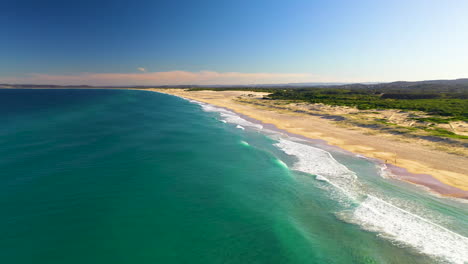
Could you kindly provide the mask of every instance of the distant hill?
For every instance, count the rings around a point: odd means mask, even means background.
[[[231,85],[159,85],[151,86],[147,85],[143,86],[134,85],[124,86],[99,86],[77,85],[70,85],[66,86],[58,85],[17,84],[0,84],[0,88],[128,88],[126,87],[140,88],[203,88],[207,87],[212,88],[232,89],[241,88],[291,88],[295,89],[302,88],[330,88],[355,89],[370,89],[378,91],[380,90],[400,92],[407,91],[413,89],[421,91],[456,92],[468,92],[468,78],[462,78],[464,79],[446,80],[429,80],[409,82],[405,81],[400,81],[385,83],[302,83],[274,84]]]
[[[433,91],[442,92],[468,92],[468,78],[463,79],[449,80],[432,80],[409,82],[403,81],[399,81],[387,83],[369,84],[348,84],[336,86],[331,86],[335,88],[358,89],[372,89],[377,91],[384,90],[387,92],[391,91],[400,92],[406,91],[417,90],[423,92],[429,92]]]

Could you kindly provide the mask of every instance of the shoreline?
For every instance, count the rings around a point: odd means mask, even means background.
[[[232,111],[249,121],[268,126],[274,130],[314,142],[320,142],[326,146],[344,151],[356,155],[361,155],[368,159],[373,160],[379,164],[385,165],[392,178],[420,186],[431,191],[444,196],[464,199],[468,199],[468,175],[456,171],[439,169],[428,165],[419,163],[418,161],[393,157],[395,154],[382,151],[366,144],[350,144],[339,138],[331,138],[327,135],[323,136],[316,132],[304,131],[303,127],[295,127],[286,120],[285,124],[281,124],[281,120],[275,119],[275,115],[280,116],[282,119],[288,119],[288,115],[283,113],[279,113],[272,110],[258,109],[253,106],[242,104],[233,100],[237,96],[247,93],[251,94],[256,92],[240,92],[204,91],[189,92],[181,89],[133,89],[138,90],[157,92],[194,100],[206,103]],[[261,115],[266,111],[271,112],[266,115]],[[289,117],[294,118],[295,114],[291,113]],[[306,119],[314,119],[311,117],[303,117]],[[395,158],[395,162],[392,162],[391,158]],[[320,120],[322,123],[327,121]],[[416,148],[412,151],[418,151]]]

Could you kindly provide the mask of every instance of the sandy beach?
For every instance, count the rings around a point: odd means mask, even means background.
[[[239,102],[238,98],[244,96],[256,97],[260,98],[266,93],[259,93],[240,91],[188,91],[180,89],[144,89],[192,99],[230,109],[238,113],[268,124],[272,124],[280,129],[312,139],[323,139],[329,144],[357,154],[376,159],[393,166],[391,171],[398,174],[398,179],[418,184],[423,185],[443,195],[462,198],[468,198],[468,160],[465,156],[456,155],[430,148],[421,144],[417,140],[411,141],[403,141],[366,133],[358,129],[352,129],[340,126],[335,122],[318,117],[296,112],[287,112],[252,104],[246,104]]]

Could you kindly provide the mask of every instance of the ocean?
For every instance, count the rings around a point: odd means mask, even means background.
[[[309,141],[268,128],[222,108],[155,92],[131,90],[32,89],[18,90],[2,89],[0,96],[0,264],[43,263],[367,263],[468,263],[468,203],[456,199],[439,197],[418,186],[392,179],[378,163],[319,142]]]

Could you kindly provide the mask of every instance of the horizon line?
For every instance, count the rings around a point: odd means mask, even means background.
[[[329,86],[338,85],[356,85],[360,84],[365,85],[392,83],[404,82],[408,83],[442,81],[447,81],[468,80],[468,77],[464,78],[446,79],[427,79],[416,81],[407,81],[403,80],[389,81],[377,81],[355,82],[299,82],[271,83],[231,84],[193,84],[188,83],[184,84],[158,84],[150,85],[146,84],[142,85],[135,84],[121,85],[100,85],[78,84],[54,84],[50,83],[48,84],[26,83],[0,83],[0,86],[47,86],[70,87],[102,87],[106,88],[111,87],[118,87],[122,88],[129,87],[133,88],[134,87],[183,87],[187,86],[196,87],[217,87],[240,86],[238,87],[247,86],[283,86],[306,85],[331,85]]]

